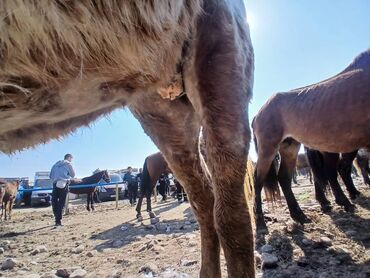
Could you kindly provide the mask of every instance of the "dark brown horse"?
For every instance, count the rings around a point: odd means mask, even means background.
[[[152,212],[151,201],[151,197],[154,188],[161,174],[165,173],[169,173],[171,172],[166,161],[161,153],[157,151],[157,153],[151,155],[146,158],[144,163],[141,183],[140,186],[140,194],[136,208],[137,214],[137,220],[142,221],[141,209],[143,198],[146,197],[147,207],[147,211],[149,214],[150,218],[154,218],[157,216]]]
[[[248,117],[248,104],[252,96],[254,63],[254,57],[245,8],[243,0],[173,0],[149,1],[145,0],[127,1],[104,0],[92,1],[25,1],[1,0],[0,5],[0,17],[5,20],[0,29],[0,150],[8,153],[61,137],[123,106],[127,106],[162,153],[175,175],[185,188],[200,227],[202,256],[200,272],[201,277],[221,277],[220,248],[224,249],[229,277],[254,277],[255,273],[252,216],[245,197],[244,183],[251,136]],[[198,144],[201,127],[205,140],[206,161],[199,152]]]
[[[261,198],[261,192],[273,160],[277,152],[283,153],[278,175],[281,179],[280,185],[284,184],[284,195],[289,194],[294,196],[291,190],[291,184],[292,174],[296,163],[296,159],[301,143],[312,148],[328,153],[350,153],[360,148],[370,146],[370,119],[368,115],[370,104],[370,49],[357,56],[354,60],[345,70],[331,78],[318,83],[284,93],[278,93],[269,99],[257,114],[252,124],[258,151],[256,186],[256,207],[258,226],[266,228],[263,217]],[[308,220],[297,204],[293,202],[290,207],[295,209],[290,212],[293,218],[301,223]],[[335,199],[349,211],[353,206],[347,199],[337,198]],[[288,142],[282,151],[281,145],[284,141]],[[339,156],[332,156],[329,158],[338,161]],[[331,174],[330,178],[334,184],[335,176]]]
[[[97,188],[96,186],[92,187],[74,188],[74,186],[81,185],[91,185],[99,183],[101,181],[108,183],[110,182],[110,178],[107,170],[103,170],[94,174],[91,176],[83,178],[79,181],[78,182],[73,180],[71,182],[69,188],[69,192],[76,194],[87,194],[87,210],[90,211],[90,207],[93,212],[94,210],[94,195],[96,192]]]

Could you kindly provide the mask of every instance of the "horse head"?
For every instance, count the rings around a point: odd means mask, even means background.
[[[101,179],[103,179],[106,183],[110,183],[111,181],[110,177],[107,170],[103,170],[105,171],[102,171],[102,175]]]

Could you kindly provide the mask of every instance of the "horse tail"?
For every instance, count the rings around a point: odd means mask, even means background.
[[[266,199],[267,201],[271,203],[275,203],[276,201],[281,199],[281,195],[280,190],[278,184],[278,177],[277,179],[278,173],[278,165],[277,158],[275,158],[272,162],[269,170],[264,183],[264,188]]]
[[[141,190],[145,192],[150,192],[151,190],[151,185],[150,187],[151,181],[151,180],[147,165],[147,158],[146,158],[144,163],[143,168],[141,184]]]
[[[271,164],[269,171],[264,184],[264,189],[266,197],[266,200],[271,203],[273,203],[277,200],[280,200],[281,196],[280,191],[278,184],[277,174],[278,170],[278,160],[275,158]],[[257,139],[253,130],[253,139],[255,147],[256,152],[258,155],[258,146]],[[255,183],[260,182],[255,180],[257,177],[257,168],[255,168],[254,173],[254,177],[255,177],[254,181]],[[255,118],[253,118],[252,123],[252,129],[254,124]]]

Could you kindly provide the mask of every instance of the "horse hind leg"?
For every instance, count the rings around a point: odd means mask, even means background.
[[[191,105],[184,97],[170,102],[164,101],[155,93],[149,93],[144,96],[133,103],[130,109],[139,120],[144,129],[151,137],[162,152],[172,170],[176,176],[186,189],[189,195],[191,205],[199,223],[201,234],[201,260],[200,277],[213,277],[217,278],[221,276],[220,261],[220,246],[217,233],[214,224],[214,218],[213,214],[214,200],[210,184],[207,183],[200,165],[197,147],[198,146],[199,126],[195,124],[197,118]]]

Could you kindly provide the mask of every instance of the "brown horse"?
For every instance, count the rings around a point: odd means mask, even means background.
[[[161,174],[165,173],[169,173],[172,171],[168,167],[168,165],[163,156],[160,152],[151,155],[146,158],[144,163],[141,183],[140,186],[140,194],[136,208],[137,214],[137,220],[142,221],[141,209],[143,198],[146,197],[147,207],[147,211],[149,214],[150,218],[155,218],[156,216],[154,212],[152,212],[151,203],[151,197],[154,188]]]
[[[107,170],[106,170],[95,173],[91,176],[83,178],[82,179],[78,181],[72,180],[71,181],[69,188],[69,192],[76,194],[87,194],[87,210],[90,211],[90,207],[93,212],[94,210],[94,195],[96,192],[97,188],[96,186],[92,187],[74,188],[74,186],[79,185],[91,185],[99,183],[101,181],[108,183],[111,181]]]
[[[201,233],[202,259],[200,277],[220,277],[220,245],[224,249],[229,277],[253,277],[255,273],[253,256],[254,244],[251,216],[244,194],[244,182],[250,138],[248,115],[248,104],[252,95],[254,58],[243,0],[214,0],[112,1],[24,1],[2,0],[0,6],[0,14],[4,21],[0,30],[0,100],[0,150],[8,153],[65,135],[116,109],[127,105],[144,129],[161,151],[172,170],[185,188],[199,222]],[[205,140],[206,162],[197,150],[201,126]]]
[[[20,181],[8,181],[10,182],[5,182],[5,184],[0,185],[2,189],[1,191],[0,189],[0,198],[2,206],[2,210],[1,214],[0,219],[1,220],[4,214],[4,220],[7,220],[7,212],[9,216],[9,219],[11,219],[11,214],[14,202],[19,189]]]
[[[283,153],[281,164],[278,175],[281,179],[280,185],[285,184],[286,191],[291,191],[290,186],[292,174],[295,165],[300,143],[317,150],[327,152],[330,159],[338,161],[339,155],[330,155],[330,153],[350,153],[360,148],[370,146],[370,119],[367,115],[370,107],[370,49],[358,56],[344,71],[333,77],[319,83],[290,91],[291,92],[277,94],[268,100],[258,113],[252,124],[258,151],[256,186],[256,207],[258,227],[266,228],[263,217],[260,194],[274,157],[277,152]],[[300,222],[305,222],[306,218],[296,202],[292,207],[298,208],[290,212],[293,218]],[[347,200],[340,197],[337,202],[349,209],[353,206]],[[282,149],[280,144],[288,139],[288,144]],[[328,179],[335,183],[336,176],[332,175]]]

